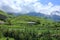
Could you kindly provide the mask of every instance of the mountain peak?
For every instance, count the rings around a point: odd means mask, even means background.
[[[55,15],[60,16],[60,11],[54,11],[50,14],[53,15]]]

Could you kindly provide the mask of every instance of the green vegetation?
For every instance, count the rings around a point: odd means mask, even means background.
[[[3,16],[7,16],[7,19],[6,17],[5,22],[3,18],[3,20],[0,19],[0,40],[60,40],[60,22],[56,22],[52,20],[48,19],[46,19],[43,17],[38,17],[25,15],[17,16],[15,17],[12,13],[11,15],[6,13],[7,14],[5,15],[2,14],[6,14],[5,13],[1,13],[2,11],[0,13],[1,14],[3,15]],[[2,25],[1,21],[3,21],[4,23]]]

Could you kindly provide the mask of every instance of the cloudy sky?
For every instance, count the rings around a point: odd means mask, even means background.
[[[34,12],[38,12],[50,15],[52,11],[60,11],[60,0],[0,0],[0,10],[3,10],[8,12],[21,13],[25,13]]]

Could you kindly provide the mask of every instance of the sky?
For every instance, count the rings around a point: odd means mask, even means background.
[[[40,2],[44,4],[48,4],[50,2],[55,5],[60,5],[60,0],[40,0]]]
[[[43,13],[44,14],[51,15],[51,12],[56,11],[60,11],[60,0],[0,0],[0,10],[5,10],[3,11],[14,13],[18,13],[25,14],[31,12]]]

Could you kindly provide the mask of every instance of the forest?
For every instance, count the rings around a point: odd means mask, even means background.
[[[51,19],[47,19],[44,17],[38,17],[34,16],[24,15],[16,16],[10,13],[7,13],[0,10],[0,40],[60,40],[60,21],[55,21]]]

